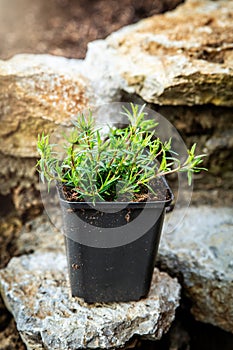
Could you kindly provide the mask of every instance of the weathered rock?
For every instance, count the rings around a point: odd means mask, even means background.
[[[0,101],[1,120],[4,127],[1,128],[0,135],[3,141],[1,149],[1,153],[18,157],[27,157],[31,158],[37,156],[36,147],[37,133],[43,130],[47,131],[52,129],[60,123],[66,123],[69,118],[81,110],[88,107],[88,103],[91,96],[91,88],[87,80],[81,73],[81,66],[82,62],[77,60],[70,60],[60,57],[55,57],[47,55],[18,55],[8,61],[0,61],[0,78],[1,82]]]
[[[216,152],[216,151],[228,148],[231,149],[233,148],[233,129],[227,130],[223,132],[219,135],[214,136],[207,141],[206,144],[206,152],[209,154],[215,154]]]
[[[102,304],[85,304],[82,299],[69,297],[69,287],[67,281],[67,267],[65,255],[59,251],[54,252],[46,250],[40,250],[35,253],[12,259],[6,269],[0,271],[1,285],[1,290],[6,306],[13,314],[17,324],[17,328],[28,349],[40,349],[44,348],[54,350],[58,349],[105,348],[112,348],[121,347],[136,334],[149,339],[160,339],[163,333],[167,331],[174,317],[176,307],[178,307],[180,287],[176,279],[172,279],[165,273],[161,273],[155,269],[151,289],[148,297],[137,302]]]
[[[19,214],[24,214],[32,207],[37,207],[39,202],[38,180],[35,169],[36,159],[38,155],[36,147],[38,133],[51,132],[60,125],[70,123],[70,118],[79,112],[99,103],[103,103],[110,100],[118,93],[119,86],[109,85],[104,89],[105,83],[104,77],[99,79],[100,84],[97,89],[91,73],[92,67],[86,66],[82,60],[73,60],[47,55],[18,55],[7,61],[0,61],[0,119],[1,123],[0,136],[1,145],[0,156],[0,195],[6,196],[10,193],[15,208]]]
[[[7,221],[3,219],[5,218],[0,217],[0,245],[1,249],[0,254],[0,268],[2,268],[6,266],[10,259],[14,250],[14,245],[15,245],[21,229],[22,227],[22,223],[20,219],[14,216],[8,216]]]
[[[233,120],[232,116],[233,112],[232,108],[206,105],[200,106],[157,106],[156,110],[169,120],[183,136],[187,147],[191,147],[192,144],[197,142],[197,152],[207,154],[204,160],[204,165],[208,170],[208,172],[201,172],[197,177],[195,183],[193,196],[192,200],[195,205],[204,204],[219,206],[231,206],[233,199],[233,184],[232,180],[233,162],[231,161],[233,152]]]
[[[47,215],[45,214],[38,217],[37,218],[26,223],[23,227],[16,243],[16,254],[18,255],[29,254],[39,250],[52,252],[56,252],[65,253],[64,239],[63,235],[59,229],[53,226],[52,222],[56,222],[57,227],[61,227],[62,223],[60,222],[58,225],[58,221],[61,220],[59,209],[49,213],[51,215],[49,220]]]
[[[159,250],[158,263],[171,274],[179,277],[183,285],[183,289],[186,295],[192,303],[192,311],[196,319],[216,325],[228,331],[233,331],[232,303],[233,287],[232,258],[232,232],[233,226],[232,213],[232,209],[228,208],[217,208],[203,206],[199,208],[189,208],[186,216],[183,225],[171,234],[163,234]],[[57,254],[63,257],[64,251],[63,237],[59,231],[53,228],[44,215],[30,222],[24,227],[18,240],[17,248],[17,253],[21,254],[33,252],[37,250],[40,257],[36,263],[38,263],[37,272],[41,277],[39,283],[45,286],[43,279],[44,272],[40,270],[40,261],[46,261],[47,269],[50,269],[50,260],[47,258],[53,254]],[[8,271],[16,277],[21,270],[21,260],[13,260],[13,267],[9,266],[5,271],[1,272],[1,277],[4,272],[8,276]],[[13,311],[15,304],[8,295],[14,295],[17,289],[14,289],[14,294],[3,292],[9,308]],[[29,259],[33,265],[37,256],[33,253],[29,258],[23,257],[29,265]],[[66,281],[66,277],[59,272],[54,279]],[[34,278],[32,275],[34,271],[24,271],[25,276],[29,275],[32,281]],[[58,283],[57,287],[49,280],[53,288],[62,288]],[[67,286],[64,285],[65,290],[68,296]],[[6,278],[3,274],[4,286]],[[59,218],[55,211],[53,215]],[[7,290],[9,291],[11,287],[7,285]],[[29,282],[26,280],[25,285],[27,286]],[[32,288],[36,288],[34,283]],[[71,301],[77,301],[75,298]],[[50,275],[49,271],[46,276]],[[36,344],[38,339],[36,336]],[[50,292],[53,293],[54,289]]]
[[[80,72],[80,66],[77,60],[68,60],[64,58],[54,57],[47,55],[42,56],[26,55],[18,55],[8,61],[0,61],[0,110],[1,128],[0,132],[1,146],[0,159],[1,163],[0,172],[0,194],[5,195],[14,191],[13,196],[18,197],[27,187],[28,191],[32,183],[37,183],[38,181],[35,175],[35,159],[37,156],[36,145],[38,133],[51,131],[60,123],[66,123],[70,117],[87,106],[91,97],[90,86],[87,81]],[[16,198],[15,207],[20,211],[20,205]]]
[[[233,333],[233,214],[232,208],[217,208],[205,206],[201,206],[198,208],[192,207],[188,209],[187,214],[182,225],[170,234],[164,234],[160,245],[158,258],[159,264],[173,275],[179,276],[185,293],[192,303],[192,312],[197,320],[213,324]]]
[[[91,62],[96,71],[109,75],[109,81],[115,77],[117,85],[120,77],[122,89],[130,93],[137,93],[144,101],[164,105],[191,105],[211,103],[215,105],[233,106],[233,99],[232,95],[233,83],[233,0],[215,1],[187,0],[184,5],[180,5],[177,9],[166,14],[153,16],[138,23],[124,28],[112,34],[104,41],[90,43],[87,55],[87,62]]]

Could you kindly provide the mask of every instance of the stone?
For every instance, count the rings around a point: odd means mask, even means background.
[[[35,219],[28,221],[22,228],[19,236],[16,243],[16,251],[15,255],[19,255],[30,254],[38,250],[43,251],[56,252],[65,253],[64,237],[63,237],[61,225],[62,225],[59,208],[49,211],[49,219],[46,212]],[[53,225],[56,221],[56,227]]]
[[[8,216],[7,220],[4,220],[4,216],[0,218],[0,245],[1,249],[0,258],[0,268],[4,267],[9,261],[11,257],[14,250],[14,246],[20,233],[20,231],[22,227],[22,223],[20,219],[14,216]]]
[[[0,117],[2,126],[0,132],[1,145],[0,158],[1,165],[0,170],[0,194],[5,195],[12,193],[12,198],[20,198],[20,194],[27,188],[29,193],[31,184],[38,182],[35,172],[35,163],[38,155],[36,148],[37,137],[38,133],[47,132],[52,131],[60,123],[66,123],[69,118],[83,109],[88,107],[91,99],[91,89],[86,78],[84,78],[80,72],[81,69],[78,60],[70,60],[60,57],[55,57],[47,55],[18,55],[7,61],[0,61]],[[20,212],[20,205],[15,199],[15,206]]]
[[[173,276],[179,277],[184,292],[191,302],[191,311],[197,320],[215,325],[225,330],[233,333],[233,214],[233,209],[229,207],[220,207],[201,206],[197,207],[190,207],[187,211],[182,224],[171,233],[163,234],[158,254],[158,265],[167,271]],[[172,225],[171,217],[167,214],[168,227]],[[176,217],[181,214],[182,209],[177,209],[176,213]]]
[[[4,141],[1,150],[1,154],[12,155],[19,157],[31,158],[37,156],[36,146],[37,134],[43,130],[46,132],[50,130],[60,123],[65,123],[72,116],[89,106],[88,104],[90,97],[90,85],[87,80],[81,73],[81,67],[82,61],[76,60],[70,60],[60,57],[55,57],[48,55],[18,55],[7,61],[0,61],[0,78],[1,82],[0,101],[1,120],[4,126],[0,132],[0,136]]]
[[[148,297],[136,302],[100,304],[87,304],[81,299],[71,297],[67,280],[67,266],[65,254],[60,251],[53,251],[40,249],[33,253],[12,259],[6,268],[0,271],[0,279],[1,291],[5,304],[14,317],[20,334],[28,349],[35,350],[45,348],[49,350],[64,349],[72,350],[85,348],[94,349],[111,349],[124,346],[135,335],[148,339],[159,339],[169,328],[174,318],[176,309],[179,304],[180,287],[177,280],[155,269],[151,288]]]
[[[233,129],[228,130],[230,129],[226,130],[219,135],[216,135],[210,138],[206,143],[206,147],[205,152],[212,155],[216,153],[216,151],[221,150],[227,148],[232,149],[233,147]]]
[[[219,106],[233,106],[232,90],[233,86],[233,0],[216,1],[206,0],[187,0],[184,4],[179,6],[173,11],[160,15],[156,15],[124,28],[112,34],[105,40],[97,41],[89,44],[86,61],[91,63],[98,73],[109,77],[109,83],[115,79],[117,85],[120,82],[123,91],[132,94],[136,94],[147,102],[163,105],[194,105],[211,104]]]
[[[233,199],[233,185],[232,178],[233,162],[231,161],[233,152],[233,127],[232,108],[217,106],[204,105],[200,106],[157,106],[156,111],[166,118],[172,123],[185,140],[187,147],[191,147],[192,143],[197,143],[197,153],[202,154],[204,153],[208,155],[205,157],[203,166],[208,169],[208,172],[202,172],[195,176],[195,185],[192,199],[192,203],[197,206],[201,203],[217,206],[231,206]]]
[[[95,79],[95,74],[92,78],[92,67],[87,66],[82,60],[70,59],[48,55],[19,54],[6,61],[0,61],[0,119],[1,123],[0,136],[1,145],[0,156],[0,196],[11,195],[13,204],[19,215],[23,215],[32,209],[41,206],[39,195],[38,177],[35,167],[38,155],[36,145],[39,132],[51,133],[61,125],[66,125],[70,123],[70,118],[94,105],[109,101],[118,94],[119,87],[114,87],[115,83],[103,89],[106,80],[99,78],[99,87]]]

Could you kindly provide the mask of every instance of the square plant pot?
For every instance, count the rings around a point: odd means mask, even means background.
[[[83,298],[87,303],[102,302],[137,301],[141,298],[146,297],[149,291],[164,218],[165,209],[172,202],[173,194],[163,178],[163,189],[166,193],[166,200],[124,203],[120,202],[102,202],[94,204],[85,202],[71,202],[64,199],[59,189],[62,212],[69,276],[72,296]]]

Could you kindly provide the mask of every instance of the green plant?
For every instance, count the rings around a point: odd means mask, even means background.
[[[48,186],[52,180],[56,180],[64,186],[75,200],[89,200],[93,201],[100,200],[106,200],[111,201],[120,196],[127,200],[149,190],[155,195],[156,194],[150,183],[162,176],[180,171],[187,172],[189,185],[191,183],[193,173],[198,172],[203,168],[198,167],[202,163],[204,155],[195,155],[196,143],[187,152],[187,159],[181,164],[175,153],[171,149],[171,139],[163,143],[155,134],[157,124],[154,120],[146,119],[145,106],[141,107],[131,104],[131,110],[125,109],[121,112],[128,118],[129,124],[125,127],[116,129],[109,126],[108,134],[106,138],[101,137],[101,130],[96,127],[91,111],[87,117],[81,113],[73,123],[73,129],[66,139],[64,147],[66,155],[62,161],[60,160],[54,144],[50,144],[49,135],[39,135],[37,145],[40,158],[37,165],[42,181],[48,180]]]

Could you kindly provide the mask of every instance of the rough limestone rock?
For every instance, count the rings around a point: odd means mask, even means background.
[[[81,68],[82,62],[77,60],[70,60],[60,57],[55,57],[47,55],[18,55],[7,61],[0,61],[0,79],[1,83],[0,96],[0,102],[1,120],[4,126],[0,131],[0,135],[4,141],[1,148],[2,153],[8,155],[10,154],[16,157],[28,157],[37,156],[36,147],[36,137],[38,132],[44,129],[47,131],[53,128],[60,123],[65,123],[72,116],[84,108],[88,108],[88,102],[91,96],[91,88],[87,80],[81,73]]]
[[[0,195],[10,195],[14,206],[20,215],[24,213],[30,208],[38,206],[38,180],[36,174],[35,166],[38,155],[36,147],[38,133],[47,132],[52,132],[60,125],[70,124],[70,118],[80,112],[94,105],[107,102],[115,97],[119,101],[118,93],[119,87],[114,84],[105,84],[104,77],[100,79],[101,83],[98,88],[92,76],[92,67],[86,66],[82,60],[73,60],[47,55],[33,55],[23,54],[18,55],[7,61],[0,61],[0,139],[1,143],[0,158]]]
[[[110,82],[115,75],[118,84],[120,75],[122,89],[131,94],[135,93],[147,102],[163,105],[191,105],[211,103],[215,105],[233,106],[233,99],[232,95],[233,85],[233,0],[216,1],[188,0],[173,11],[160,15],[156,15],[133,25],[124,28],[112,34],[104,41],[90,43],[86,61],[92,63],[98,73],[108,75]]]
[[[70,297],[69,287],[67,280],[67,267],[65,254],[60,251],[38,250],[37,252],[12,259],[6,269],[0,271],[1,292],[6,305],[14,316],[20,334],[29,349],[33,350],[45,348],[49,350],[74,350],[83,348],[96,349],[107,349],[121,347],[135,335],[151,339],[160,339],[163,333],[167,331],[174,318],[175,310],[179,303],[180,287],[176,279],[172,279],[165,273],[160,273],[156,268],[153,277],[152,286],[148,297],[137,302],[101,304],[86,304],[82,299]]]
[[[205,322],[213,324],[233,333],[233,209],[228,207],[217,208],[205,206],[201,206],[197,208],[193,207],[189,208],[183,222],[183,224],[170,234],[164,234],[160,245],[158,258],[159,264],[173,275],[179,276],[186,295],[192,302],[192,312],[196,319]]]
[[[70,117],[87,106],[91,97],[91,87],[87,80],[81,73],[79,61],[45,55],[18,55],[8,61],[0,61],[0,119],[1,123],[0,134],[1,145],[0,158],[0,194],[5,195],[11,193],[16,209],[21,210],[20,206],[22,202],[27,202],[27,198],[20,198],[20,195],[27,187],[29,195],[31,182],[37,182],[35,175],[35,159],[37,156],[36,145],[38,133],[52,131],[58,124],[68,122]]]

